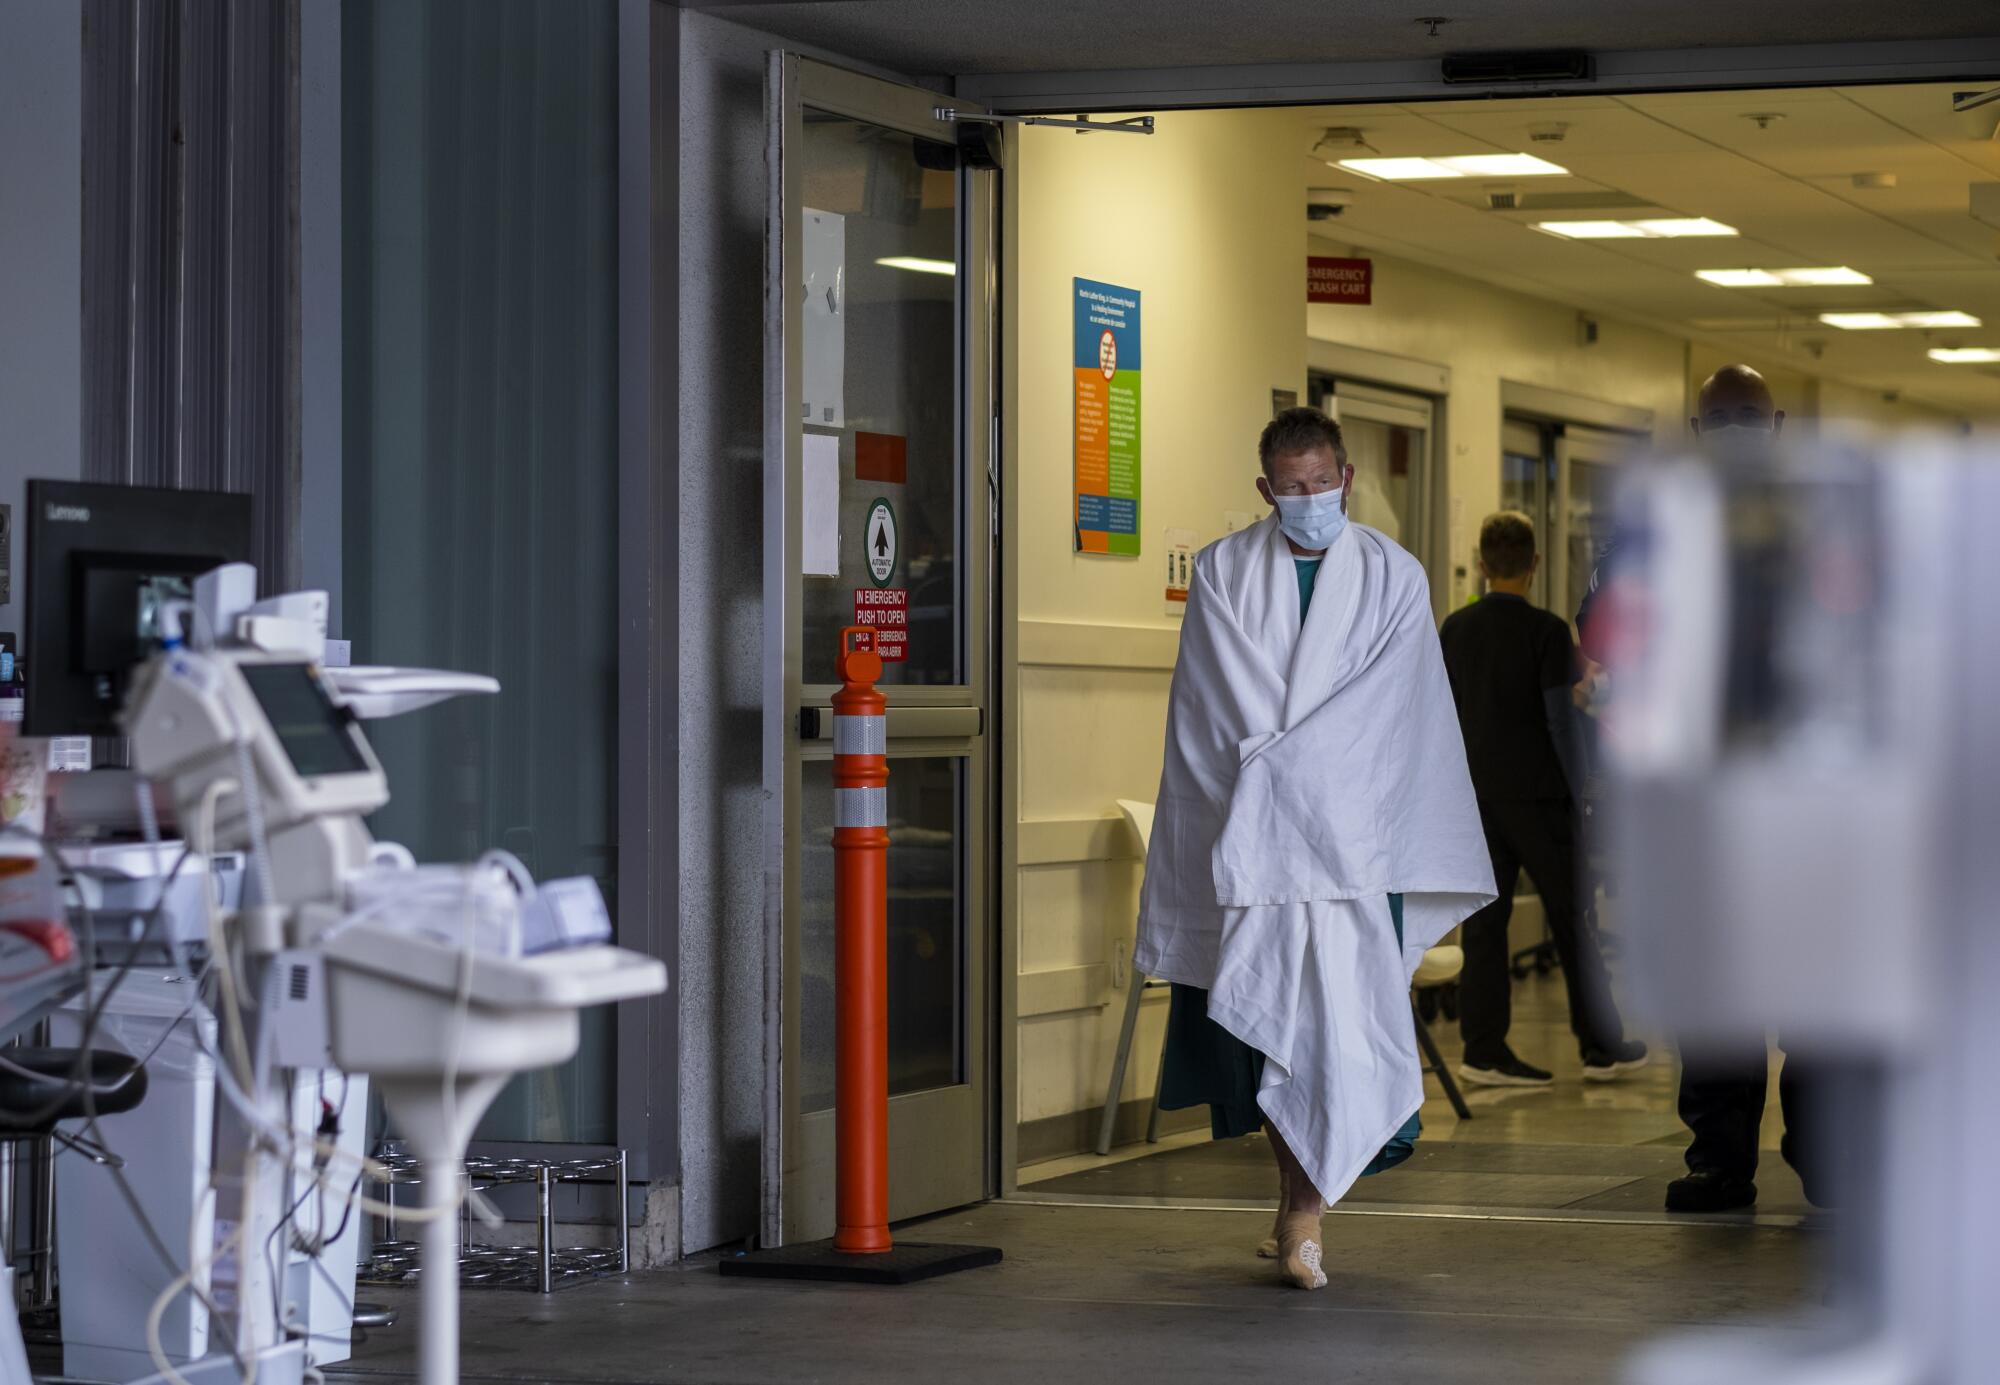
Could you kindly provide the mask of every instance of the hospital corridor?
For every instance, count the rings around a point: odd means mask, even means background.
[[[2000,14],[1989,1],[1398,5],[1382,0],[0,0],[0,1385],[584,1385],[1292,1380],[1350,1385],[1990,1385],[2000,1266],[1999,1118],[1985,1061],[1998,1048],[2000,637]]]

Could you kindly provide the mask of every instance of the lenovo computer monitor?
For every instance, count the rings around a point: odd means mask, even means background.
[[[22,734],[34,736],[113,736],[129,674],[159,645],[159,615],[164,604],[190,596],[193,579],[228,562],[253,562],[251,500],[249,495],[32,479],[27,483],[25,672],[27,685]]]

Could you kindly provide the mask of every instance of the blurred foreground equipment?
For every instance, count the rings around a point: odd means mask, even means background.
[[[1622,497],[1616,575],[1607,589],[1613,695],[1606,728],[1615,777],[1610,829],[1634,948],[1632,971],[1656,1020],[1685,1043],[1760,1050],[1774,1032],[1787,1051],[1841,1072],[1839,1100],[1819,1136],[1835,1167],[1828,1330],[1672,1338],[1644,1352],[1629,1374],[1635,1385],[1969,1385],[1994,1378],[1988,1320],[2000,1296],[2000,1104],[1990,1100],[1990,1062],[2000,1050],[2000,779],[2000,619],[2000,457],[1966,445],[1905,442],[1870,447],[1825,443],[1758,464],[1657,463],[1635,469]]]

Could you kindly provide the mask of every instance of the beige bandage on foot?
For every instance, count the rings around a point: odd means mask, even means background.
[[[1326,1287],[1328,1280],[1322,1268],[1323,1252],[1320,1216],[1288,1211],[1281,1216],[1277,1237],[1281,1273],[1288,1283],[1298,1288],[1312,1290]]]

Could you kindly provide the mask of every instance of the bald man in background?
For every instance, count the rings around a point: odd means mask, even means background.
[[[1769,1083],[1769,1055],[1683,1050],[1678,1114],[1694,1135],[1686,1154],[1687,1175],[1668,1186],[1666,1210],[1687,1213],[1735,1211],[1755,1205],[1760,1136]],[[1690,425],[1703,452],[1718,462],[1756,462],[1773,456],[1785,418],[1762,375],[1745,364],[1729,364],[1720,368],[1702,384]],[[1815,1077],[1788,1058],[1778,1081],[1786,1129],[1781,1142],[1782,1157],[1799,1173],[1810,1201],[1824,1202],[1824,1179],[1813,1152],[1820,1142],[1808,1134],[1823,1107]],[[1617,589],[1615,541],[1601,556],[1576,617],[1580,647],[1592,661],[1603,662],[1606,622],[1592,619],[1617,602],[1615,595],[1601,607],[1600,595]]]

